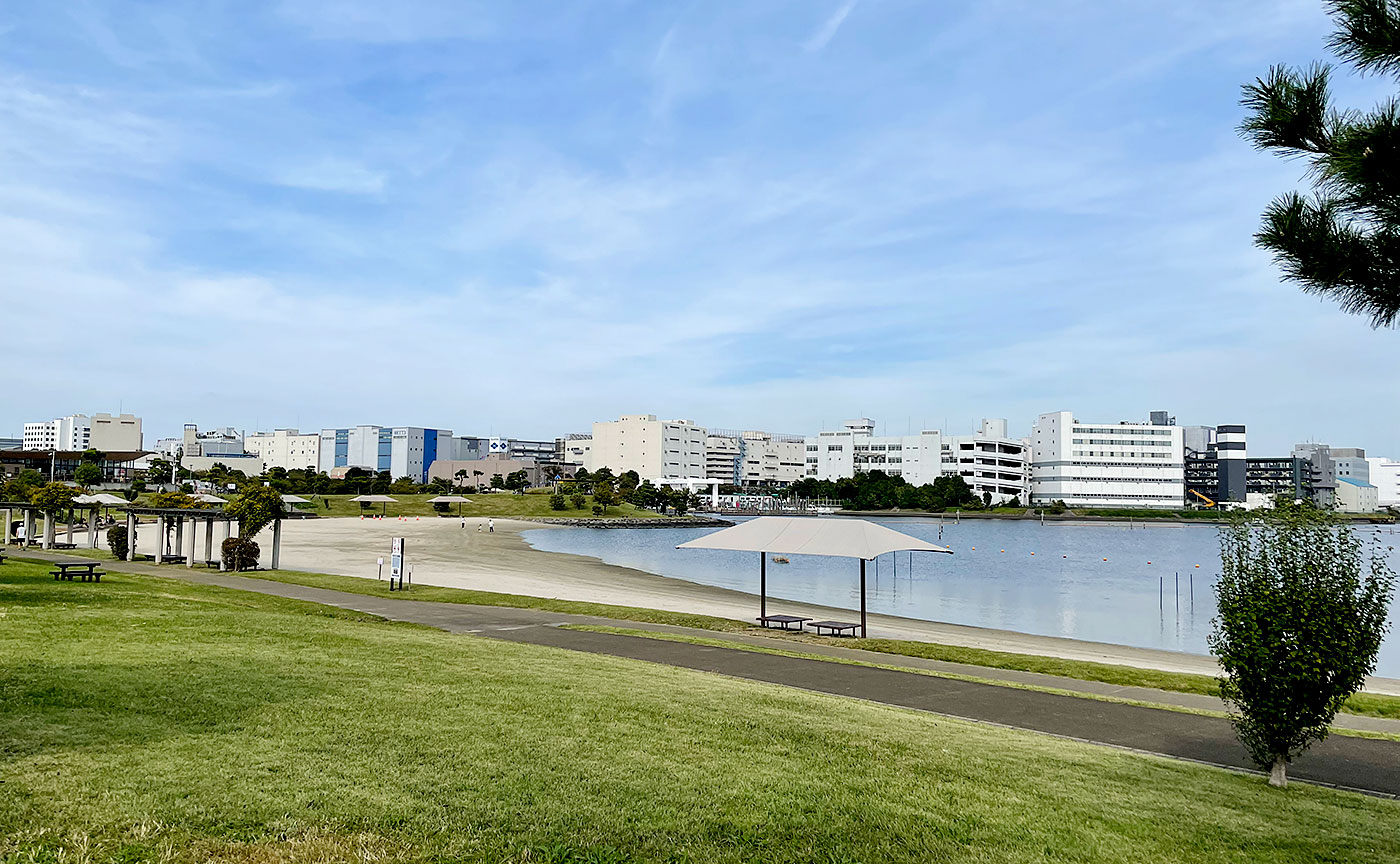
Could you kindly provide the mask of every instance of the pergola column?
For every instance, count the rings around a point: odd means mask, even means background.
[[[98,549],[98,508],[95,507],[89,512],[88,519],[89,549]]]
[[[205,540],[205,554],[204,558],[205,562],[214,560],[213,547],[214,519],[210,518],[206,523]]]
[[[165,551],[167,524],[167,517],[163,514],[159,514],[156,519],[157,531],[154,563],[158,565],[163,564]]]
[[[175,531],[173,554],[177,556],[183,554],[183,539],[185,524],[185,518],[177,515],[174,519]]]
[[[227,519],[223,519],[223,538],[226,542],[230,537],[231,531],[231,520]],[[222,543],[220,547],[219,564],[220,572],[226,569],[222,553]]]
[[[280,561],[280,542],[282,523],[282,519],[274,519],[273,526],[273,536],[272,549],[270,563],[272,570],[278,570]]]
[[[12,532],[13,508],[6,508],[5,513],[5,519],[3,529],[3,545],[8,546],[12,540]]]
[[[127,540],[128,544],[127,553],[127,560],[135,562],[137,553],[136,548],[136,517],[134,513],[128,510],[127,515]]]
[[[192,569],[194,566],[197,548],[197,537],[198,521],[194,518],[189,519],[189,546],[186,558],[186,563],[187,569]]]
[[[863,557],[860,561],[860,614],[861,636],[862,639],[868,638],[867,625],[866,594],[866,561]]]
[[[74,519],[74,511],[70,508],[67,524],[66,542],[69,546],[73,546],[75,520]]]
[[[41,549],[48,550],[52,549],[55,528],[54,523],[55,514],[44,512],[43,517],[43,531]]]

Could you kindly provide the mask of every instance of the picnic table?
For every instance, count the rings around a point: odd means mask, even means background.
[[[787,615],[769,615],[756,618],[764,628],[775,627],[786,630],[791,629],[801,630],[804,622],[810,621],[811,618]]]
[[[831,631],[831,635],[836,636],[844,635],[846,631],[849,631],[849,635],[854,636],[859,624],[829,620],[823,621],[813,621],[806,625],[810,627],[820,636],[823,629]]]
[[[82,582],[92,581],[100,582],[101,575],[105,575],[104,571],[97,570],[98,562],[92,561],[82,562],[55,562],[53,566],[57,569],[49,571],[56,581],[61,580],[73,581],[76,574]]]

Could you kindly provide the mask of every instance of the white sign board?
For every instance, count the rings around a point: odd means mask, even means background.
[[[404,556],[404,538],[398,537],[391,540],[391,578],[401,579],[403,574]]]

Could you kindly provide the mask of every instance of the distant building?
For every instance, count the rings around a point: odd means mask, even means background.
[[[1203,454],[1213,451],[1217,434],[1216,427],[1210,426],[1182,426],[1183,444],[1185,454]]]
[[[23,424],[22,449],[32,451],[48,450],[81,451],[88,449],[91,445],[91,423],[89,418],[81,413],[51,420]]]
[[[115,416],[105,413],[97,413],[92,416],[90,426],[90,447],[102,451],[124,451],[131,452],[143,450],[142,419],[131,414],[120,414]]]
[[[337,468],[358,467],[372,472],[389,471],[394,480],[406,476],[419,483],[427,482],[429,465],[441,458],[453,458],[457,453],[458,445],[450,430],[415,427],[388,427],[365,425],[353,427],[320,430],[319,465],[321,471],[328,473]]]
[[[1311,499],[1311,462],[1298,456],[1276,458],[1250,458],[1245,445],[1246,429],[1241,425],[1210,426],[1209,447],[1200,453],[1187,446],[1185,458],[1185,478],[1188,504],[1205,504],[1206,499],[1216,504],[1242,504],[1249,506],[1266,503],[1275,496],[1283,496],[1289,499]],[[1186,427],[1187,431],[1207,427]]]
[[[1389,507],[1400,506],[1400,460],[1378,457],[1367,457],[1370,484],[1377,488],[1379,507]]]
[[[1370,513],[1379,510],[1378,492],[1377,487],[1351,477],[1338,477],[1334,501],[1335,509],[1341,512],[1356,513]]]
[[[945,436],[941,446],[941,473],[961,476],[979,498],[989,495],[994,503],[1002,503],[1015,498],[1028,505],[1030,497],[1030,448],[1024,440],[1008,437],[1006,419],[983,419],[978,430],[970,435]]]
[[[0,437],[0,451],[7,450],[13,450],[23,448],[23,438]]]
[[[528,482],[531,487],[543,486],[552,483],[558,473],[557,466],[551,462],[541,462],[531,458],[513,458],[496,454],[488,454],[485,458],[464,460],[434,460],[429,469],[428,480],[443,479],[455,485],[470,485],[489,486],[493,476],[500,475],[503,479],[510,474],[522,470],[526,472]],[[467,472],[458,478],[458,472]]]
[[[541,462],[552,462],[556,460],[556,440],[544,441],[510,438],[492,437],[478,440],[484,444],[484,456],[494,456],[513,459],[531,459]],[[469,458],[464,455],[459,455],[459,458]]]
[[[642,478],[705,477],[705,430],[689,420],[660,421],[655,415],[624,415],[618,420],[593,423],[592,443],[583,466],[590,472],[606,467],[618,474],[635,470]]]
[[[592,448],[592,438],[591,434],[572,433],[555,440],[555,462],[562,464],[567,464],[582,467],[588,463]]]
[[[84,450],[36,450],[19,449],[0,451],[0,477],[17,475],[21,471],[30,469],[40,472],[46,479],[51,476],[58,481],[72,481],[74,473],[81,462]],[[129,483],[142,469],[142,465],[148,454],[142,451],[103,451],[104,458],[97,463],[103,472],[103,483]]]
[[[264,471],[274,469],[319,471],[321,436],[317,433],[301,433],[296,429],[277,429],[270,432],[260,432],[244,437],[245,452],[258,456]]]
[[[1359,448],[1331,448],[1331,455],[1338,479],[1348,478],[1365,483],[1370,483],[1369,470],[1370,466],[1364,450]]]
[[[1033,427],[1031,441],[1032,459],[1031,500],[1034,505],[1047,505],[1061,499],[1071,507],[1173,508],[1181,506],[1185,492],[1182,431],[1178,426],[1121,422],[1117,424],[1080,423],[1070,412],[1054,412],[1040,415]]]
[[[799,436],[768,433],[760,431],[710,430],[705,439],[705,478],[719,480],[723,483],[744,486],[786,487],[806,476],[805,439]]]
[[[178,450],[180,467],[190,471],[209,471],[217,464],[252,477],[262,474],[262,464],[258,455],[245,452],[243,434],[231,426],[200,432],[196,424],[185,424]]]
[[[1324,509],[1333,507],[1337,478],[1336,465],[1332,458],[1330,445],[1315,443],[1296,444],[1292,455],[1309,462],[1310,482],[1314,504]]]
[[[887,474],[902,477],[906,482],[916,486],[933,483],[942,473],[942,436],[938,430],[926,430],[916,435],[892,436],[876,436],[874,422],[867,417],[845,422],[840,430],[822,431],[817,436],[805,438],[806,476],[822,480],[835,480],[854,476],[856,472],[882,471]]]

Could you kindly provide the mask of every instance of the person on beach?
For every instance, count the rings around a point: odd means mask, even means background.
[[[488,522],[488,533],[494,533],[494,519],[489,517]]]

